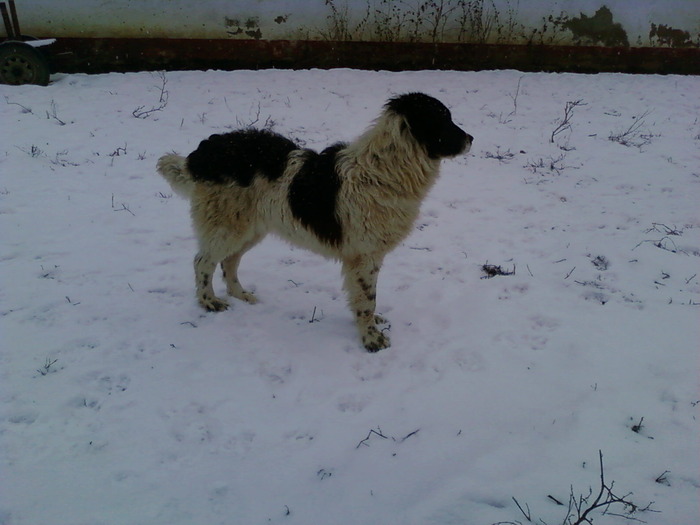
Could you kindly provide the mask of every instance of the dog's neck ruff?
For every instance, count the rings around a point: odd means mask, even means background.
[[[359,169],[353,170],[355,176],[366,177],[362,182],[378,185],[387,197],[416,199],[422,199],[437,179],[440,161],[429,157],[424,147],[415,140],[402,116],[385,111],[370,128],[342,152],[343,164],[356,164]],[[397,171],[401,173],[402,177],[396,177]]]

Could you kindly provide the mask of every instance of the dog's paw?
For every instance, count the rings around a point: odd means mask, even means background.
[[[257,297],[251,292],[245,290],[237,283],[227,285],[227,291],[228,295],[235,298],[250,304],[254,304],[258,303]]]
[[[244,292],[243,296],[241,299],[249,304],[253,305],[258,303],[260,301],[259,300],[255,294],[248,292]]]
[[[388,319],[381,315],[377,314],[375,314],[374,319],[375,319],[375,323],[379,325],[390,325],[390,321]]]
[[[390,347],[390,338],[375,327],[370,327],[362,337],[362,342],[367,351],[371,353],[374,353],[386,348]]]
[[[253,305],[259,302],[258,298],[252,292],[243,291],[239,293],[231,294],[234,297],[249,304]]]
[[[199,298],[199,302],[202,307],[208,311],[219,312],[228,309],[229,305],[227,301],[214,296],[214,297],[206,295]]]

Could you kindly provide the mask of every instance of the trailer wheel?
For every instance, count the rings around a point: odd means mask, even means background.
[[[31,84],[35,84],[44,86],[48,85],[50,72],[48,62],[45,56],[38,50],[30,45],[23,42],[15,41],[7,41],[0,44],[0,83],[14,85]]]

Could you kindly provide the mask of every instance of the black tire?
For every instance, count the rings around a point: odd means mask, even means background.
[[[50,72],[48,61],[44,55],[37,49],[23,42],[15,41],[8,41],[0,44],[0,83],[14,85],[31,84],[35,84],[44,86],[48,85]]]

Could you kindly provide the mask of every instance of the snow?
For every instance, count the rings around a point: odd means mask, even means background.
[[[51,39],[29,40],[28,40],[24,42],[32,47],[41,47],[50,45],[56,42],[56,39],[51,38]]]
[[[700,81],[699,77],[458,72],[268,71],[55,75],[51,86],[2,86],[0,161],[1,272],[0,523],[4,525],[233,524],[460,524],[527,523],[517,504],[537,523],[560,524],[566,520],[568,498],[599,491],[598,451],[603,453],[605,479],[619,496],[658,512],[637,512],[632,516],[656,525],[688,525],[700,522],[700,488],[698,359],[700,284]],[[262,300],[255,306],[237,303],[225,313],[205,313],[196,305],[191,265],[195,247],[186,204],[154,171],[156,158],[172,149],[187,154],[207,135],[250,124],[271,126],[314,149],[356,137],[375,118],[389,95],[423,90],[448,104],[456,121],[476,139],[470,155],[444,162],[441,177],[425,202],[414,232],[387,260],[379,279],[378,308],[391,320],[392,347],[374,355],[362,350],[345,303],[337,264],[270,238],[244,257],[240,277]],[[550,141],[568,103],[580,100],[564,129]],[[595,511],[595,524],[630,523],[626,519]],[[483,278],[486,262],[516,274]],[[625,513],[619,503],[609,513]],[[632,127],[627,137],[610,140]]]

